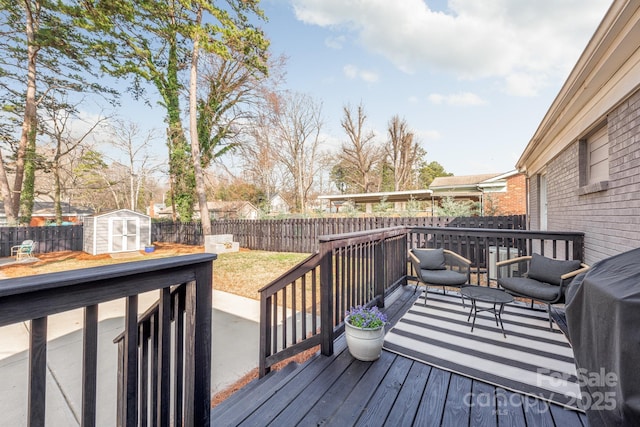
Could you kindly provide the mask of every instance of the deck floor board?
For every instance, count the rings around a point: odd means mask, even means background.
[[[546,426],[581,427],[588,426],[585,415],[520,394],[420,363],[384,350],[379,360],[372,362],[361,362],[353,359],[346,348],[346,343],[343,335],[335,341],[333,356],[315,356],[304,364],[288,369],[287,376],[271,375],[247,385],[240,396],[222,403],[212,410],[212,424],[224,426],[242,425],[269,426],[349,426],[358,425],[381,426],[387,425],[500,426]],[[392,327],[420,294],[413,292],[413,285],[400,290],[393,300],[389,300],[386,309]]]

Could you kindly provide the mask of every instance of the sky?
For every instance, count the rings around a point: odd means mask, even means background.
[[[367,116],[366,126],[375,132],[380,143],[385,141],[388,122],[395,114],[405,120],[427,153],[426,160],[439,162],[446,171],[458,175],[510,172],[516,163],[612,2],[607,0],[263,0],[260,4],[268,20],[261,25],[271,43],[271,53],[274,57],[287,56],[285,88],[310,95],[322,105],[324,124],[322,132],[323,148],[336,151],[347,137],[340,124],[345,106],[354,108],[361,103]],[[160,106],[129,102],[123,110],[124,116],[143,122],[142,127],[158,127],[158,153],[165,153],[162,128],[164,112]]]
[[[388,121],[395,115],[405,119],[427,153],[427,161],[436,161],[456,175],[465,175],[511,171],[609,7],[612,0],[264,0],[260,3],[268,19],[263,28],[271,43],[272,55],[286,55],[286,85],[289,89],[308,94],[322,104],[324,119],[323,138],[327,147],[339,147],[346,135],[340,125],[344,106],[364,105],[368,124],[381,142],[385,140]]]

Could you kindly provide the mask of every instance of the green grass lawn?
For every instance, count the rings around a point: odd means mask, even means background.
[[[214,289],[232,293],[254,299],[260,298],[257,291],[308,257],[309,254],[290,253],[259,251],[242,251],[236,252],[219,254],[213,265],[214,277]]]

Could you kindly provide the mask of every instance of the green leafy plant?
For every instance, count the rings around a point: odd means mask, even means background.
[[[354,326],[366,329],[375,329],[384,326],[387,322],[387,318],[385,314],[381,312],[376,306],[369,308],[362,306],[352,307],[352,308],[346,312],[346,319],[348,323]]]

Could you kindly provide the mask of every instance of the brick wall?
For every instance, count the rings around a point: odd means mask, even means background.
[[[640,246],[640,90],[608,115],[609,157],[609,181],[607,190],[579,195],[579,180],[578,141],[571,145],[547,165],[547,172],[548,230],[559,231],[579,231],[585,233],[585,261],[590,264],[602,259]],[[529,213],[532,229],[539,229],[537,175],[529,179],[530,200]]]
[[[517,174],[507,179],[507,191],[502,193],[490,193],[490,200],[497,209],[497,214],[502,215],[519,215],[526,214],[526,178],[524,174]],[[488,209],[486,205],[484,209]]]

